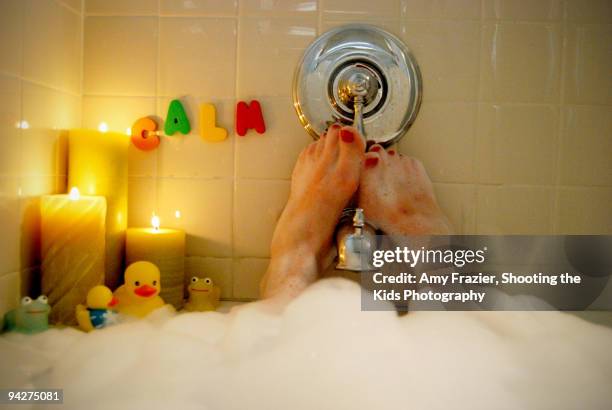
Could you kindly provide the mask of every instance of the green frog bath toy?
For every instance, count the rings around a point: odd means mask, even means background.
[[[41,295],[35,300],[27,296],[22,298],[20,306],[6,313],[4,317],[4,331],[14,331],[22,333],[31,334],[42,332],[48,329],[48,317],[51,309],[48,303],[48,299],[45,295]]]
[[[191,278],[190,286],[188,286],[189,296],[188,302],[185,305],[185,311],[214,311],[218,307],[221,292],[219,287],[214,285],[213,281],[209,278],[205,278],[201,279],[195,276]]]

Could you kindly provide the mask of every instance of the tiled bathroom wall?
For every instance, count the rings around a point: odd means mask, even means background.
[[[399,146],[404,153],[421,158],[429,170],[441,202],[459,233],[612,233],[612,174],[610,158],[612,139],[611,39],[612,7],[609,1],[498,1],[494,0],[298,1],[249,0],[239,1],[90,1],[86,2],[83,122],[90,128],[105,120],[121,131],[140,115],[155,114],[163,119],[169,99],[182,96],[194,121],[197,103],[215,102],[219,110],[219,124],[232,130],[235,101],[260,99],[269,130],[263,135],[251,134],[218,144],[204,143],[195,132],[185,138],[165,137],[159,150],[152,154],[132,153],[130,184],[130,224],[147,224],[152,212],[158,212],[165,223],[188,230],[188,271],[209,274],[222,283],[225,297],[244,299],[256,297],[258,279],[266,267],[269,241],[277,218],[288,195],[290,171],[299,151],[310,141],[297,122],[290,100],[292,72],[304,48],[325,29],[359,20],[384,27],[404,39],[418,59],[424,78],[424,101],[417,122]]]
[[[0,109],[0,316],[9,308],[16,304],[21,294],[37,290],[39,255],[39,197],[44,194],[64,191],[66,172],[62,130],[80,126],[81,116],[82,13],[80,1],[2,0],[0,4]]]
[[[290,99],[292,74],[300,54],[315,37],[330,28],[350,22],[365,22],[383,27],[401,37],[413,51],[422,69],[425,97],[417,121],[399,145],[402,153],[422,158],[433,180],[438,197],[458,233],[612,233],[612,1],[600,0],[85,0],[83,8],[82,125],[93,129],[105,121],[111,130],[124,132],[139,116],[156,115],[162,124],[170,99],[180,98],[186,106],[194,132],[186,136],[164,137],[157,151],[146,153],[130,150],[129,225],[146,227],[154,211],[161,217],[162,224],[187,230],[187,274],[209,275],[222,286],[224,298],[248,299],[257,298],[258,281],[266,266],[270,236],[288,195],[290,172],[298,153],[310,141],[298,122]],[[38,74],[37,83],[51,84],[54,95],[78,97],[80,81],[71,82],[58,73],[57,55],[73,56],[55,45],[44,50],[37,69],[20,72],[6,76],[21,91]],[[237,137],[233,131],[234,111],[237,100],[260,100],[267,125],[267,133]],[[220,143],[204,143],[198,134],[197,106],[208,101],[217,105],[217,123],[230,131],[229,139]],[[26,2],[3,2],[25,10],[33,3],[45,5],[35,12],[50,16],[49,7],[78,17],[78,1],[68,5],[52,0]],[[39,149],[22,139],[21,150],[30,155]],[[7,133],[24,134],[7,120]],[[17,107],[27,93],[16,91],[19,96],[9,107]],[[37,100],[45,109],[31,108],[37,116],[51,108]],[[16,159],[3,152],[2,166]],[[16,245],[8,239],[2,253]],[[72,33],[62,31],[61,42]],[[2,197],[8,206],[11,196]],[[7,273],[19,270],[8,266]]]

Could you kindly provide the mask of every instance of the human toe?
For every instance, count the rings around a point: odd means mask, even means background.
[[[334,123],[328,129],[323,140],[324,141],[323,154],[324,155],[335,158],[338,152],[339,136],[339,132],[341,128],[340,124]]]
[[[351,126],[343,126],[339,131],[340,140],[344,143],[340,146],[347,151],[352,151],[364,153],[365,149],[365,140],[363,136],[361,136],[357,129]]]

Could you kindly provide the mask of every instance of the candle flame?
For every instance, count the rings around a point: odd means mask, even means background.
[[[126,133],[129,137],[130,136],[132,135],[132,131],[130,127],[126,128]]]
[[[69,198],[74,201],[79,200],[80,198],[80,193],[77,187],[72,187],[69,194]]]
[[[98,129],[99,131],[104,133],[108,131],[109,128],[107,123],[106,122],[102,122],[98,125]]]
[[[153,215],[152,219],[151,220],[151,224],[154,230],[159,230],[160,226],[160,219],[157,215]]]
[[[181,218],[181,212],[180,210],[176,210],[175,212],[175,216],[177,219]]]

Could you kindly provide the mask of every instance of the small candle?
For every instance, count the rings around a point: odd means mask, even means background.
[[[125,246],[125,232],[127,228],[127,202],[128,148],[130,138],[122,133],[108,132],[108,125],[104,122],[99,125],[100,131],[76,129],[69,132],[68,161],[68,185],[78,188],[82,194],[91,195],[100,195],[106,197],[107,205],[106,233],[105,280],[106,285],[112,289],[117,287],[123,276],[123,265]]]
[[[126,265],[139,261],[148,261],[153,263],[160,269],[161,277],[161,290],[160,295],[166,303],[172,304],[175,308],[180,309],[183,305],[185,235],[184,231],[175,229],[161,228],[159,216],[153,215],[150,228],[128,228],[126,239]]]
[[[76,305],[83,302],[90,288],[104,282],[106,201],[104,197],[80,195],[79,191],[75,186],[68,194],[43,196],[41,200],[41,252],[42,256],[41,277],[42,293],[48,296],[52,310],[49,318],[53,323],[76,324],[74,313]]]

